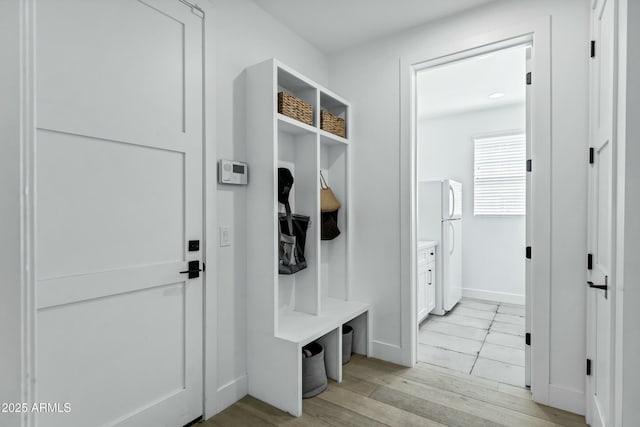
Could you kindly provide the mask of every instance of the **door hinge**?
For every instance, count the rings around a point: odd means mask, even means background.
[[[532,255],[531,254],[531,246],[527,246],[525,251],[525,255],[527,259],[531,259]]]
[[[532,170],[532,159],[527,159],[526,164],[526,170],[527,172],[531,172]]]
[[[531,344],[531,335],[530,333],[526,333],[525,336],[525,344],[530,346]]]
[[[529,71],[526,75],[526,83],[527,85],[531,85],[532,83],[532,73],[530,72]]]
[[[591,40],[590,43],[590,57],[593,58],[596,56],[596,42],[595,40]]]
[[[206,270],[206,265],[203,261],[202,267],[202,271],[205,272]]]
[[[586,359],[586,375],[589,376],[591,375],[591,361],[590,359]]]
[[[590,147],[589,150],[589,164],[594,164],[595,160],[595,151],[593,147]]]
[[[593,255],[590,253],[588,253],[587,256],[587,268],[588,270],[592,270],[593,266]]]

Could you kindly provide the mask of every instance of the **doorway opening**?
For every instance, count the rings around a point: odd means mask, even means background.
[[[529,192],[527,166],[531,151],[529,133],[527,76],[531,54],[531,43],[527,40],[487,49],[465,57],[425,64],[415,74],[415,141],[416,193],[415,262],[416,357],[417,361],[520,387],[530,385],[529,362],[529,347],[525,344],[527,327],[527,216]]]

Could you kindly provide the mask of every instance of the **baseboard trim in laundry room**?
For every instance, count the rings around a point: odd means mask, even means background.
[[[525,305],[525,296],[517,294],[500,292],[491,291],[469,288],[462,288],[462,294],[463,298],[468,298],[484,300],[503,303],[512,304]]]

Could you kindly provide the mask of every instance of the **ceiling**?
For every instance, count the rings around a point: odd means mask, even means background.
[[[324,52],[329,54],[412,27],[488,3],[495,0],[343,0],[253,0],[262,8],[282,23]]]
[[[525,46],[520,46],[498,51],[457,62],[428,69],[419,72],[417,78],[417,113],[419,118],[425,118],[448,115],[484,109],[500,107],[525,102],[526,93],[525,76],[526,72],[525,53]],[[492,99],[488,96],[497,92],[505,94],[502,98]]]

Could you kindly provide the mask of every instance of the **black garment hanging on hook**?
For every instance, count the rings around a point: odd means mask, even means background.
[[[293,176],[289,170],[285,168],[278,168],[278,201],[285,205],[286,214],[279,214],[278,222],[279,226],[279,274],[293,274],[307,267],[304,251],[306,240],[306,231],[310,223],[310,219],[308,216],[292,214],[289,202],[289,194],[294,182]]]

